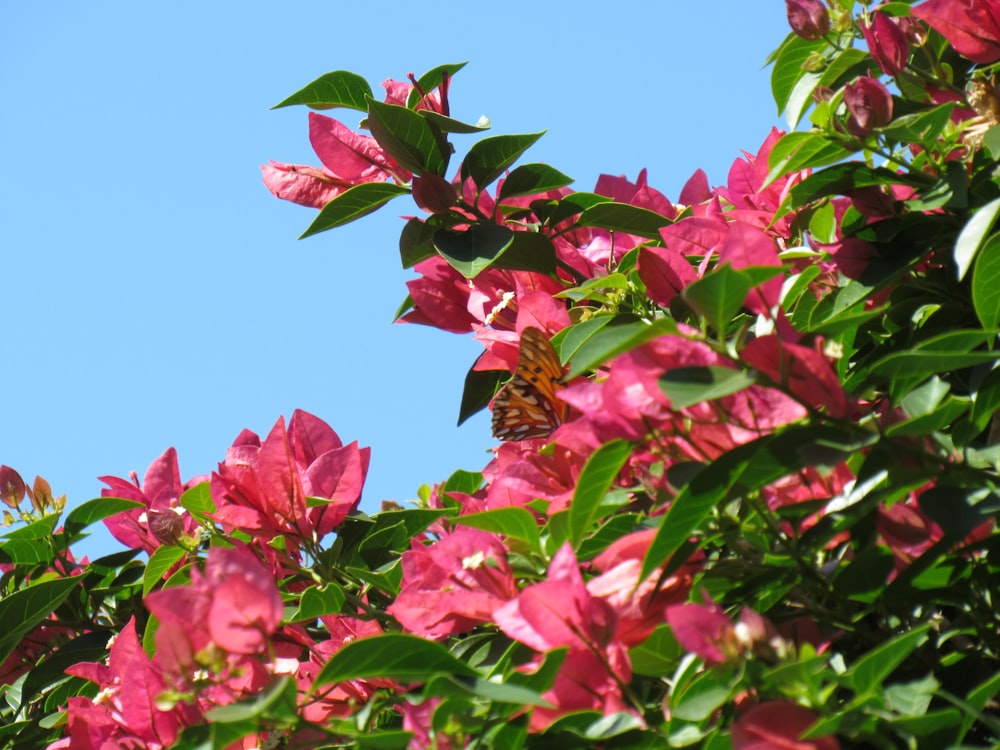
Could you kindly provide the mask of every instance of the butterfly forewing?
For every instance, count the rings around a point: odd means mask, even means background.
[[[494,400],[492,426],[494,435],[497,439],[510,441],[546,437],[565,419],[567,406],[556,398],[556,392],[563,387],[562,379],[563,369],[558,356],[549,341],[541,331],[535,328],[528,328],[523,331],[520,342],[518,364],[510,381],[503,387]]]

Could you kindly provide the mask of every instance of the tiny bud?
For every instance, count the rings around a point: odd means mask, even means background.
[[[827,9],[820,0],[786,0],[786,7],[788,22],[794,33],[805,40],[812,41],[820,39],[830,31],[830,18]]]
[[[871,55],[884,73],[890,76],[895,76],[905,68],[910,54],[909,46],[905,33],[895,20],[880,11],[875,11],[872,15],[871,23],[862,23],[861,28]]]
[[[147,517],[148,527],[153,537],[163,544],[176,544],[183,533],[183,522],[181,516],[171,510],[163,511],[149,510]]]

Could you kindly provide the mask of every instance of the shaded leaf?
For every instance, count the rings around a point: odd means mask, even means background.
[[[314,689],[330,683],[359,679],[386,678],[404,681],[426,681],[440,673],[469,677],[477,676],[475,670],[453,656],[441,645],[418,637],[397,633],[386,634],[365,638],[349,643],[331,657],[316,677]]]
[[[570,539],[575,551],[597,515],[597,511],[631,453],[632,444],[624,440],[616,440],[600,446],[588,459],[577,482],[572,501],[569,507],[569,527]]]

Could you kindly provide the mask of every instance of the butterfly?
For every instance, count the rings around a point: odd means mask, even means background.
[[[562,362],[549,341],[538,328],[525,328],[520,339],[518,363],[511,379],[496,395],[493,406],[492,428],[493,436],[502,441],[515,441],[549,436],[565,419],[568,413],[568,405],[556,398],[557,391],[564,387]]]

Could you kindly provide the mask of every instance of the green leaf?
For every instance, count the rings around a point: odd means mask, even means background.
[[[74,535],[84,528],[96,522],[128,510],[145,507],[142,502],[112,497],[99,497],[85,502],[73,509],[66,517],[64,526],[68,534]]]
[[[495,262],[514,242],[514,232],[507,228],[493,224],[475,224],[464,231],[458,231],[439,229],[433,235],[434,246],[445,260],[463,276],[471,280]]]
[[[791,132],[782,137],[774,146],[769,157],[770,171],[765,180],[764,186],[785,175],[804,169],[815,168],[844,160],[850,156],[851,152],[819,133],[803,132]]]
[[[844,195],[849,191],[860,188],[905,183],[905,177],[883,167],[872,168],[862,162],[854,161],[833,165],[813,173],[792,188],[791,192],[792,204],[801,205],[829,196]]]
[[[995,234],[987,240],[975,259],[971,284],[972,301],[978,317],[985,329],[996,329],[1000,324],[1000,234]]]
[[[732,449],[698,471],[674,500],[662,520],[644,561],[641,579],[645,578],[662,565],[697,531],[703,522],[718,504],[731,498],[745,496],[806,466],[831,466],[877,440],[877,436],[863,431],[826,425],[791,426],[780,433],[765,436]]]
[[[1000,126],[994,125],[988,129],[983,137],[983,147],[994,161],[1000,161]]]
[[[471,147],[461,166],[462,179],[471,179],[478,189],[484,189],[495,180],[515,162],[532,145],[543,135],[545,131],[533,134],[501,135],[480,140]]]
[[[379,102],[368,98],[368,125],[372,134],[380,145],[404,168],[417,174],[429,173],[443,175],[447,168],[448,156],[444,151],[445,143],[439,131],[435,130],[428,119],[408,108]]]
[[[346,599],[343,589],[335,583],[330,582],[325,584],[310,586],[302,592],[298,608],[288,621],[292,622],[311,621],[323,616],[340,613]]]
[[[754,384],[754,379],[741,371],[729,368],[713,366],[674,367],[659,378],[660,389],[668,396],[674,409],[683,409],[698,403],[714,400],[740,391]]]
[[[408,188],[390,183],[375,182],[356,185],[348,189],[326,204],[304,233],[298,239],[303,239],[333,228],[347,224],[373,212],[392,199],[409,192]]]
[[[870,369],[871,374],[890,379],[903,379],[918,382],[927,376],[941,372],[948,372],[981,363],[990,363],[999,357],[998,353],[989,351],[969,351],[992,340],[994,333],[975,329],[954,331],[935,336],[920,342],[912,349],[887,355],[872,365]],[[901,380],[895,380],[894,386],[900,384]]]
[[[540,693],[525,687],[508,683],[500,683],[478,678],[461,677],[450,674],[439,674],[430,680],[424,690],[424,695],[448,698],[478,698],[497,703],[507,703],[522,706],[536,706],[553,707],[550,702],[542,698]]]
[[[684,685],[683,689],[671,695],[670,702],[670,716],[681,720],[700,722],[706,720],[720,707],[729,700],[732,690],[728,676],[722,672],[708,671],[699,675],[690,682]]]
[[[208,523],[207,515],[216,512],[216,508],[211,496],[210,483],[205,481],[187,489],[179,499],[179,504],[196,518],[199,522]]]
[[[803,115],[814,102],[813,94],[821,79],[821,74],[817,72],[804,71],[797,81],[788,99],[785,110],[785,119],[793,129],[797,126]]]
[[[771,75],[771,83],[772,93],[779,113],[784,111],[799,79],[808,73],[803,67],[804,63],[813,55],[821,51],[825,46],[825,42],[821,40],[810,41],[802,39],[791,33],[777,51]],[[791,127],[795,128],[795,123],[791,123]]]
[[[659,229],[672,223],[673,220],[650,210],[629,204],[613,202],[602,202],[585,209],[578,220],[578,225],[593,227],[636,235],[653,239],[660,239]]]
[[[977,253],[984,243],[1000,212],[1000,197],[991,201],[975,212],[963,228],[956,241],[953,255],[957,268],[957,278],[962,280],[972,265]]]
[[[424,682],[441,673],[467,677],[476,677],[477,673],[465,663],[455,658],[441,645],[418,637],[397,633],[386,634],[365,638],[349,643],[341,649],[323,666],[314,683],[314,690],[326,684],[358,679],[386,678],[409,682]]]
[[[926,639],[926,634],[935,623],[925,623],[892,639],[867,653],[852,666],[844,675],[859,697],[874,695],[881,687],[884,680]]]
[[[232,723],[265,718],[269,720],[281,719],[292,720],[296,717],[297,686],[295,680],[287,676],[277,679],[258,694],[246,700],[210,709],[205,712],[205,717],[212,723]]]
[[[39,581],[0,599],[0,620],[6,632],[0,633],[0,663],[4,662],[20,642],[23,636],[48,617],[66,598],[75,587],[80,583],[82,576],[71,576],[59,579]]]
[[[954,539],[958,540],[966,537],[977,527],[990,520],[1000,511],[1000,496],[980,487],[962,487],[940,484],[923,491],[918,498],[919,507],[948,534]]]
[[[572,183],[572,179],[549,165],[540,163],[530,163],[518,167],[511,171],[505,179],[497,197],[500,202],[507,198],[517,196],[537,194],[563,187]]]
[[[503,383],[511,376],[507,370],[485,370],[481,371],[470,368],[465,378],[457,425],[461,425],[472,416],[486,408]]]
[[[60,519],[59,513],[53,513],[29,523],[22,527],[14,529],[3,534],[2,537],[11,540],[21,540],[23,541],[45,539],[51,538]]]
[[[514,231],[510,246],[495,260],[493,265],[504,269],[534,271],[554,276],[557,264],[557,258],[555,248],[550,238],[543,234],[537,232],[523,231]]]
[[[49,541],[38,539],[27,539],[13,538],[0,544],[0,561],[16,565],[30,565],[47,564],[55,560],[56,550],[53,544]]]
[[[442,132],[447,133],[463,134],[478,133],[488,130],[491,126],[490,120],[485,117],[480,117],[476,123],[467,123],[459,121],[436,112],[432,110],[419,110],[419,114],[422,116]]]
[[[147,595],[162,579],[166,572],[185,556],[186,552],[182,547],[171,545],[161,545],[150,556],[143,575],[143,596]]]
[[[682,297],[694,311],[704,318],[720,336],[724,334],[732,320],[743,307],[748,293],[756,286],[782,273],[783,269],[779,266],[771,266],[735,269],[729,263],[725,263],[688,285],[682,292]]]
[[[674,637],[669,625],[661,623],[647,639],[637,646],[629,650],[629,655],[632,666],[633,672],[640,675],[658,678],[667,677],[683,654],[683,650]]]
[[[570,379],[595,368],[621,354],[663,335],[677,334],[677,324],[669,319],[661,319],[652,324],[637,320],[631,316],[623,315],[598,318],[573,327],[562,340],[561,351],[565,359],[571,359],[572,366],[566,378]]]
[[[540,543],[538,523],[533,514],[523,508],[510,507],[459,516],[454,519],[454,523],[471,527],[523,541],[535,549],[540,549]]]
[[[450,78],[466,66],[466,62],[450,64],[442,64],[424,73],[417,79],[416,84],[409,93],[406,106],[412,109],[424,95],[431,92],[444,82],[446,77]]]
[[[320,77],[274,106],[273,109],[294,105],[305,105],[315,109],[328,109],[338,107],[347,107],[367,112],[367,98],[372,97],[372,91],[366,80],[357,74],[347,71],[333,71]]]
[[[483,479],[481,472],[464,470],[455,470],[448,478],[441,487],[442,493],[455,492],[459,492],[469,494],[476,492],[482,485]]]
[[[600,446],[588,459],[579,477],[569,509],[569,524],[570,540],[576,550],[596,517],[598,509],[631,453],[632,444],[624,440],[616,440]]]
[[[899,116],[882,129],[882,133],[891,138],[901,142],[922,144],[929,147],[940,135],[949,124],[952,112],[955,105],[952,101],[922,112]]]

